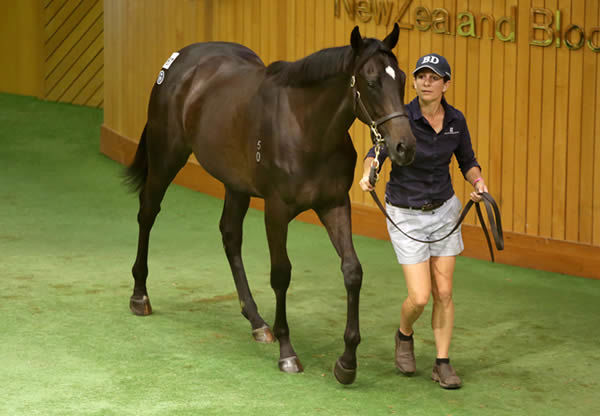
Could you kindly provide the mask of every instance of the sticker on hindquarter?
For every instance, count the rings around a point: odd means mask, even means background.
[[[164,81],[165,75],[164,69],[163,71],[162,69],[159,73],[156,83],[159,85]]]
[[[161,71],[160,71],[157,79],[156,84],[161,85],[164,80],[166,75],[165,70],[168,70],[174,61],[179,55],[179,52],[174,52],[167,60],[162,67]]]
[[[174,61],[179,55],[179,52],[174,52],[167,60],[162,67],[164,69],[169,69],[171,65]]]

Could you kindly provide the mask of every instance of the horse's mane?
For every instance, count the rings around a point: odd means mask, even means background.
[[[273,62],[266,69],[266,74],[274,80],[278,85],[297,87],[308,86],[328,79],[341,73],[346,73],[350,74],[356,57],[351,46],[343,46],[323,49],[294,62],[280,61]],[[360,60],[364,62],[376,52],[381,51],[394,55],[379,40],[367,38],[364,42],[365,47],[361,54]]]

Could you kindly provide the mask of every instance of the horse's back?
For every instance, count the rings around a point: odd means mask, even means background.
[[[200,62],[206,59],[217,57],[227,57],[239,63],[246,63],[249,65],[264,66],[264,64],[255,52],[243,45],[229,42],[202,42],[189,45],[183,48],[179,52],[181,57],[185,60],[189,60],[193,62]]]
[[[261,69],[265,68],[264,63],[252,50],[240,44],[224,42],[204,42],[189,45],[179,50],[168,68],[163,67],[164,71],[152,90],[151,101],[157,96],[171,94],[175,91],[185,86],[181,85],[195,73],[202,75],[202,70],[208,77],[213,72],[210,68],[234,70]]]

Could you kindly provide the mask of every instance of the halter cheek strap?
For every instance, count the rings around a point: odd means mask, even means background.
[[[366,121],[361,120],[370,127],[372,133],[372,138],[373,144],[379,144],[383,142],[382,137],[378,130],[378,127],[391,119],[399,117],[408,117],[404,112],[393,112],[374,121],[370,115],[363,102],[360,93],[356,87],[356,77],[353,75],[351,79],[350,87],[352,88],[354,98],[353,103],[353,110],[357,118],[361,119],[358,114],[356,114],[357,103],[361,112],[366,117]]]

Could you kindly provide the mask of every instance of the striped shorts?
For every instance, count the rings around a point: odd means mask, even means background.
[[[462,206],[458,198],[455,194],[441,206],[431,211],[425,211],[396,207],[387,203],[386,208],[389,215],[402,231],[415,238],[422,240],[436,240],[446,235],[454,226],[459,218]],[[399,231],[387,220],[388,232],[399,263],[404,264],[414,264],[426,261],[432,256],[455,256],[463,252],[464,246],[460,227],[451,235],[442,241],[430,244],[414,241],[404,235]]]

